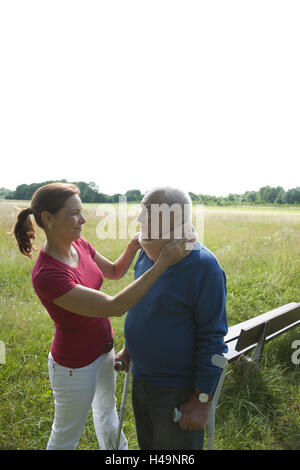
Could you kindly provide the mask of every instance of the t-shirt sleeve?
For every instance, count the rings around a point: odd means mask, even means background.
[[[82,245],[83,246],[90,252],[92,258],[94,258],[95,254],[96,254],[96,250],[95,249],[86,239],[82,238],[81,237],[80,242]]]
[[[40,271],[36,277],[33,283],[34,289],[37,295],[42,299],[47,301],[51,301],[65,294],[75,287],[77,284],[69,272],[48,268]]]

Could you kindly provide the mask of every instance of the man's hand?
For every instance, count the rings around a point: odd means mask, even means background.
[[[116,362],[120,361],[124,363],[124,369],[127,373],[129,368],[130,362],[130,358],[128,350],[125,345],[122,350],[115,356],[115,362]]]
[[[201,403],[194,395],[190,401],[181,406],[180,410],[183,414],[179,425],[182,430],[199,430],[204,429],[209,415],[211,404],[211,400],[207,403]]]

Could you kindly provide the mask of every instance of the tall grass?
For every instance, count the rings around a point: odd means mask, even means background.
[[[6,345],[6,364],[0,364],[0,449],[45,449],[49,437],[54,411],[52,394],[48,380],[47,357],[54,330],[52,322],[34,294],[31,282],[31,271],[35,261],[24,258],[18,251],[15,241],[8,234],[14,223],[18,207],[27,207],[27,203],[23,201],[0,202],[0,338]],[[300,270],[299,265],[300,230],[300,212],[287,209],[221,208],[205,208],[204,244],[215,254],[226,273],[228,290],[227,307],[229,326],[292,301],[299,301]],[[300,381],[299,366],[294,365],[291,360],[293,340],[299,339],[299,331],[293,331],[266,345],[261,370],[250,379],[242,360],[229,366],[217,412],[215,448],[224,449],[300,449]],[[85,211],[88,220],[82,235],[90,241],[101,254],[113,260],[118,259],[128,240],[99,240],[96,235],[97,217],[95,204],[86,204]],[[124,430],[129,442],[129,449],[138,449],[129,391]],[[133,280],[133,265],[124,277],[117,281],[105,281],[101,290],[113,296]],[[90,415],[79,444],[79,449],[97,449],[98,445]],[[122,347],[124,318],[112,319],[117,352]],[[116,393],[119,406],[121,401],[124,373],[119,373]],[[37,230],[36,245],[40,249],[44,240],[43,231]]]

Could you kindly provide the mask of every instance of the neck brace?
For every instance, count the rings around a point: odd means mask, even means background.
[[[163,233],[158,237],[150,238],[148,236],[148,227],[145,227],[145,225],[141,224],[140,229],[139,237],[139,241],[142,245],[143,240],[148,243],[153,242],[153,243],[158,242],[162,240],[181,239],[184,237],[187,239],[187,242],[191,241],[194,245],[197,242],[198,238],[197,232],[195,230],[191,221],[187,221],[187,222],[183,224],[179,224],[174,227],[174,229],[167,231]]]

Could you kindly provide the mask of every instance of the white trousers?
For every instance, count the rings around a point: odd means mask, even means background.
[[[49,376],[54,398],[55,414],[51,435],[47,446],[47,450],[71,450],[76,448],[89,414],[90,409],[92,405],[94,427],[101,450],[111,450],[116,448],[117,440],[117,434],[119,422],[116,407],[115,389],[116,381],[116,373],[114,369],[115,356],[113,348],[109,353],[101,355],[97,360],[85,367],[72,369],[64,367],[56,363],[50,353],[48,358]],[[129,446],[122,431],[120,441],[119,450],[127,450]]]

